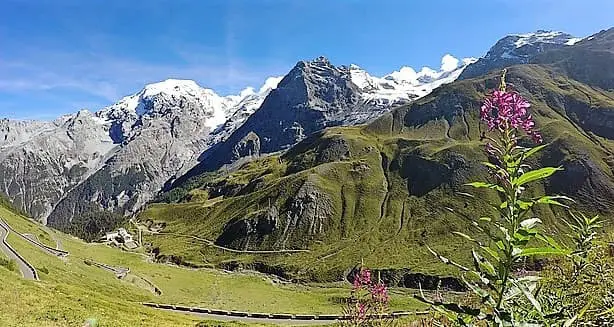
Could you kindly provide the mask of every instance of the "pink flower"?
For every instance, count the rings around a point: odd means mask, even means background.
[[[371,274],[370,270],[361,268],[361,269],[356,275],[354,279],[353,285],[354,289],[360,289],[371,284]]]
[[[373,285],[370,290],[371,296],[373,301],[381,303],[387,304],[389,300],[388,290],[385,284],[383,283],[378,283],[374,285]]]
[[[366,318],[367,310],[367,306],[366,304],[361,302],[362,303],[358,303],[358,318],[362,320]]]
[[[509,92],[497,90],[489,97],[485,100],[480,110],[480,116],[483,121],[487,123],[489,130],[497,129],[503,131],[508,128],[524,130],[536,143],[540,143],[542,139],[541,135],[534,129],[535,125],[533,118],[528,112],[530,105],[521,95],[516,92]]]

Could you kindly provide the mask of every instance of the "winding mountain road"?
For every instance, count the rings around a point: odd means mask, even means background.
[[[120,267],[116,267],[101,263],[96,262],[92,260],[87,259],[83,261],[89,265],[95,266],[104,270],[114,273],[118,278],[122,278],[127,275],[130,271],[130,269],[128,268]]]
[[[46,245],[39,241],[39,239],[35,236],[31,234],[20,234],[21,236],[35,246],[48,253],[49,254],[60,257],[64,257],[68,256],[69,252],[61,250],[57,248],[53,248]]]
[[[11,229],[4,221],[0,219],[0,239],[2,240],[0,243],[0,250],[4,253],[11,259],[15,261],[24,278],[28,280],[38,280],[38,275],[34,267],[30,264],[9,245],[6,241]]]

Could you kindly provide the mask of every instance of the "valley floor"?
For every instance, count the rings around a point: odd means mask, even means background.
[[[59,244],[70,253],[68,257],[63,258],[47,253],[15,233],[8,234],[7,242],[37,270],[40,280],[25,280],[17,269],[13,271],[0,266],[0,298],[3,303],[0,307],[0,320],[3,326],[81,326],[89,318],[96,318],[101,326],[196,326],[200,320],[198,317],[143,307],[142,302],[165,303],[228,310],[279,313],[339,314],[342,310],[340,300],[349,294],[348,285],[337,284],[315,285],[281,284],[263,275],[255,273],[229,273],[217,270],[189,269],[174,266],[148,263],[144,254],[126,252],[103,245],[85,243],[73,237],[50,231],[26,218],[19,216],[4,208],[0,208],[0,217],[17,232],[33,234],[47,246],[54,247]],[[392,289],[392,310],[423,310],[424,306],[412,299],[410,290]],[[133,278],[118,278],[114,273],[91,264],[91,262],[103,263],[115,267],[128,267]],[[146,280],[161,290],[160,296],[138,280]]]

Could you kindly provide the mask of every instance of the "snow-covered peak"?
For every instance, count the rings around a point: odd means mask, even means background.
[[[440,79],[448,77],[448,75],[458,72],[459,73],[468,65],[478,60],[474,58],[465,58],[460,60],[449,54],[442,56],[440,70],[435,70],[432,68],[426,66],[421,68],[420,72],[416,72],[412,67],[402,67],[399,71],[395,71],[383,77],[385,79],[393,81],[402,84],[406,84],[418,86],[434,82]]]
[[[225,97],[231,107],[235,109],[239,105],[247,99],[250,99],[256,97],[264,99],[268,94],[272,90],[276,88],[279,83],[283,78],[283,76],[277,77],[268,77],[256,93],[255,87],[249,86],[244,89],[237,95],[229,95]],[[235,110],[231,109],[230,111],[231,115]]]
[[[275,77],[270,77],[266,79],[264,84],[263,84],[259,90],[259,94],[262,95],[268,94],[269,92],[277,87],[279,83],[283,78],[283,76],[279,76]]]
[[[484,57],[480,58],[475,64],[471,65],[465,69],[460,77],[462,79],[473,78],[487,73],[494,70],[514,65],[529,63],[532,58],[546,51],[573,45],[582,39],[563,32],[539,30],[535,32],[522,34],[514,34],[508,35],[501,39],[493,46],[489,50]]]
[[[259,109],[265,99],[272,90],[276,89],[283,76],[278,76],[276,77],[270,77],[266,79],[263,85],[259,89],[257,93],[253,87],[248,87],[242,90],[239,95],[230,95],[225,98],[230,105],[227,118],[223,124],[217,127],[213,134],[212,143],[219,142],[227,137],[244,123],[255,111]]]
[[[442,57],[440,70],[446,72],[452,71],[457,69],[459,67],[460,61],[456,58],[449,54],[447,54]]]
[[[383,102],[387,104],[407,101],[421,97],[426,95],[436,88],[444,84],[452,82],[456,80],[466,66],[478,60],[474,58],[465,58],[460,60],[447,53],[442,57],[440,66],[438,70],[433,69],[429,67],[423,67],[418,73],[414,68],[406,66],[400,68],[400,69],[382,77],[376,77],[372,76],[355,64],[350,65],[349,69],[352,82],[361,89],[363,98],[369,101]]]
[[[149,97],[157,95],[161,93],[171,94],[176,94],[183,93],[195,95],[196,94],[204,89],[198,85],[195,81],[191,80],[169,79],[163,81],[146,85],[141,92],[143,97]]]
[[[401,67],[399,71],[395,71],[383,77],[386,79],[402,83],[404,82],[410,84],[418,84],[418,74],[413,68],[409,67]]]
[[[153,115],[162,113],[153,112],[154,106],[150,105],[155,101],[163,101],[169,103],[178,103],[183,99],[192,101],[201,108],[204,112],[208,112],[208,118],[202,123],[206,126],[213,128],[221,124],[226,120],[228,112],[228,101],[214,92],[213,90],[200,87],[195,81],[190,80],[168,79],[166,80],[146,85],[142,90],[135,94],[123,98],[117,103],[103,109],[96,114],[101,120],[109,123],[118,121],[123,122],[135,120],[145,115]]]
[[[542,43],[563,44],[568,45],[572,45],[581,40],[581,38],[577,38],[570,35],[566,33],[558,31],[550,31],[538,30],[537,32],[522,34],[513,34],[509,36],[516,38],[514,42],[515,47],[519,48],[528,44]]]
[[[364,90],[375,88],[377,83],[371,75],[370,75],[364,70],[356,64],[351,64],[349,67],[350,77],[353,83],[357,85],[360,88]]]

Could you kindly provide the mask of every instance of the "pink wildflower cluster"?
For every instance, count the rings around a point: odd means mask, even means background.
[[[362,269],[355,275],[353,286],[355,290],[366,288],[371,284],[371,274],[370,270],[366,269]]]
[[[372,300],[378,303],[388,303],[389,299],[388,290],[385,284],[380,282],[380,283],[373,284],[370,290],[370,295],[371,293]]]
[[[354,279],[353,286],[354,291],[364,290],[368,291],[373,301],[379,303],[388,303],[389,299],[388,290],[385,284],[381,282],[376,283],[372,281],[371,274],[370,270],[366,269],[361,269],[356,275]]]
[[[492,96],[486,99],[481,108],[480,115],[482,120],[488,124],[489,130],[497,129],[503,131],[509,128],[516,129],[520,128],[526,132],[532,138],[535,143],[542,143],[542,137],[540,133],[534,129],[535,124],[532,117],[528,112],[530,105],[521,95],[516,92],[507,92],[504,90],[498,90],[493,92]]]
[[[385,284],[380,281],[374,281],[370,270],[362,268],[354,275],[351,301],[349,302],[345,312],[348,318],[349,326],[359,326],[370,325],[366,322],[374,317],[372,316],[380,316],[388,312],[389,297],[388,290]]]

